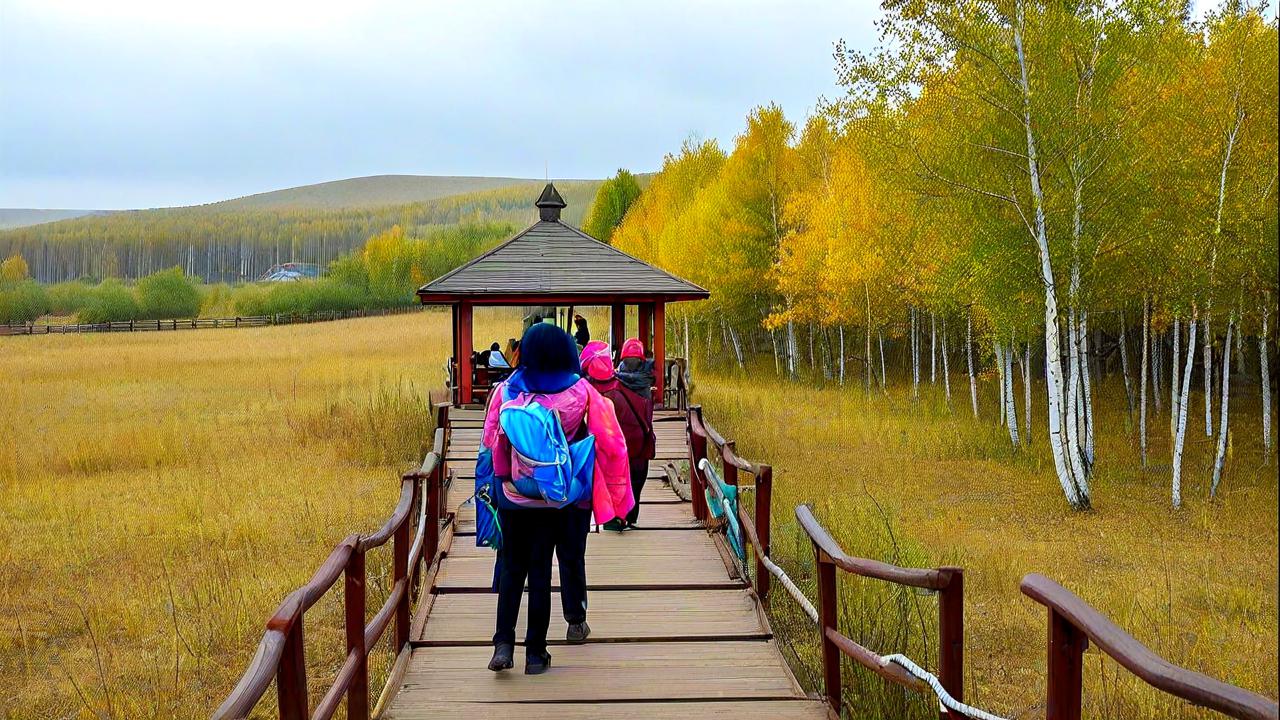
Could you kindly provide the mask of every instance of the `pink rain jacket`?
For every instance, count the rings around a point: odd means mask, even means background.
[[[585,378],[559,393],[536,395],[538,402],[549,409],[558,411],[566,437],[571,439],[576,436],[585,416],[588,432],[595,437],[595,456],[591,505],[596,523],[602,524],[625,515],[636,505],[630,481],[626,443],[611,401],[599,394]],[[483,434],[483,444],[491,450],[495,475],[510,478],[514,462],[514,450],[501,430],[499,414],[507,383],[503,382],[494,387],[487,408]],[[527,504],[525,498],[509,498],[518,504]]]

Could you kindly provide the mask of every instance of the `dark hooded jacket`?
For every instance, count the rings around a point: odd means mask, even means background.
[[[624,358],[620,363],[616,372],[616,376],[620,383],[632,391],[644,397],[649,397],[655,380],[654,369],[654,361],[638,358]]]

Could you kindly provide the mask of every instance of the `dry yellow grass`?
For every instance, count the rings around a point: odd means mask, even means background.
[[[1039,414],[1031,449],[1015,452],[994,422],[995,390],[981,398],[985,419],[973,422],[964,380],[954,377],[955,412],[926,384],[920,404],[909,401],[906,387],[868,401],[858,381],[846,389],[782,386],[769,366],[747,377],[737,373],[703,373],[697,387],[709,419],[749,458],[774,465],[774,552],[804,580],[813,598],[812,551],[795,523],[794,505],[808,501],[849,552],[907,565],[960,564],[966,571],[966,685],[969,701],[1012,717],[1041,717],[1045,682],[1046,612],[1017,591],[1022,575],[1037,571],[1060,581],[1171,661],[1273,697],[1277,696],[1277,490],[1275,454],[1264,467],[1255,384],[1232,399],[1233,451],[1218,504],[1206,501],[1212,449],[1197,423],[1189,422],[1183,510],[1169,509],[1168,414],[1151,419],[1152,468],[1143,473],[1125,425],[1123,390],[1117,377],[1102,384],[1097,410],[1100,432],[1093,513],[1070,512],[1054,477]],[[869,581],[843,580],[844,626],[855,638],[884,653],[905,651],[933,666],[936,601]],[[1087,717],[1119,718],[1202,717],[1196,710],[1161,698],[1091,648],[1086,659]],[[931,717],[927,704],[909,704],[874,676],[850,674],[850,696],[867,705],[866,717]],[[788,599],[777,602],[777,623],[814,671],[813,633]],[[1204,406],[1193,392],[1192,415]]]
[[[264,620],[286,592],[301,583],[341,537],[380,525],[398,494],[397,474],[418,457],[427,438],[427,393],[439,389],[448,340],[447,314],[429,314],[234,331],[16,338],[0,342],[0,682],[0,717],[200,718],[218,704],[250,658]],[[1167,509],[1167,472],[1137,473],[1115,387],[1104,387],[1095,513],[1069,513],[1053,480],[1039,427],[1031,450],[1014,453],[989,419],[974,424],[962,402],[951,416],[935,398],[914,406],[901,396],[866,401],[858,388],[818,389],[778,383],[770,366],[752,374],[704,373],[698,379],[698,401],[747,456],[775,465],[775,549],[804,582],[812,556],[793,524],[792,506],[810,500],[849,550],[908,564],[957,563],[967,568],[968,689],[971,700],[1012,715],[1035,717],[1044,682],[1044,613],[1015,589],[1023,572],[1040,571],[1061,580],[1169,658],[1273,696],[1276,692],[1277,526],[1275,466],[1262,468],[1256,433],[1256,400],[1234,400],[1234,450],[1221,504],[1203,501],[1209,445],[1192,434],[1187,508],[1177,514]],[[929,658],[914,629],[931,625],[932,599],[847,581],[844,627],[873,646]],[[1161,703],[1090,654],[1087,674],[1094,717],[1155,718],[1181,715],[1185,709]],[[340,653],[339,610],[335,596],[307,615],[313,689],[326,687]],[[902,700],[863,676],[850,677],[855,692],[885,717],[901,717]],[[513,334],[514,313],[481,313],[475,336],[503,340]],[[807,657],[809,632],[779,600],[777,624]],[[1152,422],[1153,458],[1162,463],[1164,421]],[[387,583],[374,581],[370,606],[380,602]],[[371,572],[385,574],[385,558],[371,558]],[[928,705],[914,702],[911,712],[929,717]],[[375,655],[379,676],[390,653]],[[605,318],[589,314],[599,335]]]
[[[431,313],[300,326],[240,330],[15,338],[0,342],[0,612],[0,717],[205,718],[244,670],[267,616],[284,595],[303,581],[338,540],[353,532],[373,530],[388,516],[399,491],[398,475],[419,456],[429,434],[428,391],[443,387],[441,366],[448,337],[447,314]],[[324,687],[341,652],[339,603],[326,599],[308,619],[309,641],[317,642],[311,670],[313,688]],[[386,582],[372,582],[371,607],[381,602]],[[384,552],[371,559],[371,572],[385,573]]]

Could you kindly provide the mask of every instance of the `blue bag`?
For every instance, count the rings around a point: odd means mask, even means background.
[[[594,463],[595,439],[590,434],[575,443],[569,443],[557,413],[538,402],[536,396],[515,394],[509,389],[504,393],[505,401],[499,411],[499,424],[516,454],[510,486],[519,495],[560,508],[590,497]]]
[[[497,500],[496,493],[500,492],[493,469],[491,449],[482,446],[477,456],[475,476],[475,486],[476,530],[475,541],[477,547],[488,547],[498,551],[502,548],[502,531],[497,510]]]

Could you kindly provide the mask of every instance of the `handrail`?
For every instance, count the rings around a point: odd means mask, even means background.
[[[959,568],[918,569],[900,567],[869,559],[848,556],[817,520],[808,506],[800,504],[795,511],[798,521],[815,546],[825,553],[836,566],[849,573],[902,585],[931,590],[943,590],[953,582]]]
[[[423,562],[429,567],[438,557],[440,526],[443,515],[442,484],[448,475],[445,458],[448,412],[447,404],[439,404],[432,451],[427,454],[419,468],[402,476],[400,497],[390,519],[369,535],[351,535],[338,544],[305,585],[287,595],[270,619],[252,661],[230,694],[213,714],[214,720],[241,720],[249,715],[275,680],[280,719],[331,718],[345,695],[348,719],[367,720],[369,716],[368,655],[387,629],[394,624],[394,652],[401,653],[408,647],[410,612]],[[303,628],[305,612],[335,585],[339,576],[345,574],[346,652],[338,676],[315,709],[314,715],[309,715]],[[386,600],[370,622],[365,623],[365,552],[385,544],[393,539],[393,586]],[[418,511],[417,523],[410,522],[416,504]]]
[[[905,568],[873,560],[848,556],[818,521],[808,506],[799,504],[794,511],[798,522],[810,539],[814,552],[818,578],[818,606],[825,694],[831,708],[839,713],[842,703],[840,655],[845,655],[888,679],[910,687],[918,685],[905,681],[876,655],[840,633],[838,627],[837,569],[861,576],[905,586],[939,591],[939,644],[938,681],[948,697],[957,707],[963,704],[963,570],[957,567],[943,567],[932,569]],[[946,707],[940,710],[940,718],[954,717]]]
[[[726,439],[705,419],[701,405],[689,406],[686,416],[686,433],[690,450],[690,488],[695,519],[705,523],[710,520],[710,511],[707,505],[707,493],[711,485],[699,465],[708,459],[707,445],[708,440],[719,448],[723,480],[727,485],[739,486],[738,475],[740,470],[754,475],[754,517],[748,516],[740,502],[738,506],[738,520],[747,544],[751,545],[755,560],[755,588],[757,596],[767,608],[772,577],[767,565],[770,552],[772,469],[769,465],[752,463],[738,455],[734,441]]]
[[[1081,705],[1082,654],[1089,641],[1127,670],[1158,690],[1198,705],[1244,720],[1275,720],[1280,714],[1280,706],[1268,698],[1173,664],[1156,654],[1076,595],[1058,583],[1040,574],[1025,575],[1020,584],[1022,593],[1049,609],[1049,674],[1047,716],[1048,720],[1076,720],[1080,717]]]

